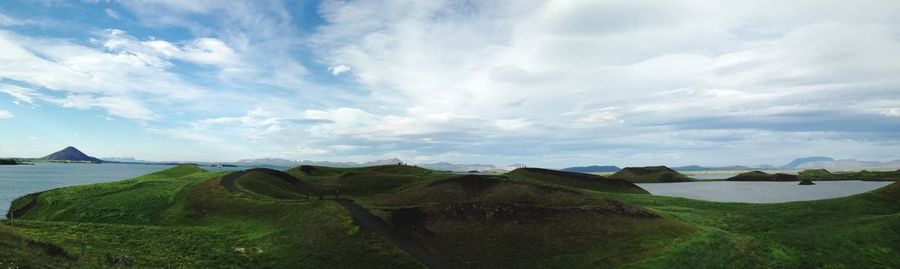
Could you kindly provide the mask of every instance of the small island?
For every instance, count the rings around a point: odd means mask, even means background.
[[[815,185],[815,183],[811,182],[813,181],[808,179],[804,179],[800,181],[799,185]]]
[[[20,163],[14,159],[0,159],[0,165],[19,165]]]

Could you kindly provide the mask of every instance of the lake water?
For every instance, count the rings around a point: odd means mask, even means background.
[[[0,213],[0,217],[4,219],[12,200],[27,194],[57,188],[69,186],[123,180],[173,167],[169,165],[114,164],[111,163],[95,164],[37,163],[33,165],[0,165]],[[232,167],[224,168],[202,167],[207,170],[213,171],[246,169],[246,167],[236,168]]]
[[[889,185],[894,182],[876,181],[815,181],[816,185],[798,185],[798,182],[747,182],[713,181],[708,182],[656,183],[642,183],[637,185],[655,195],[680,197],[701,200],[724,202],[767,203],[774,203],[815,200],[843,197],[870,191]]]

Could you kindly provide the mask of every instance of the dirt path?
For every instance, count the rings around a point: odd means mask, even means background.
[[[380,218],[372,214],[365,208],[350,200],[340,199],[335,199],[334,201],[345,208],[349,211],[354,222],[363,229],[377,234],[392,242],[415,259],[429,268],[436,269],[453,268],[409,237],[404,234],[392,229],[389,225]],[[242,176],[245,172],[236,172],[223,176],[219,184],[224,187],[230,192],[237,193],[242,191],[236,185],[235,181]]]
[[[453,268],[436,256],[432,254],[426,249],[408,236],[393,229],[384,221],[380,218],[372,214],[365,208],[350,200],[339,199],[333,200],[350,211],[353,222],[365,230],[373,232],[392,242],[428,268],[436,269],[441,268]]]
[[[239,178],[246,172],[242,171],[239,171],[241,172],[234,172],[224,176],[222,178],[220,181],[220,185],[224,187],[230,192],[235,193],[240,192],[240,191],[237,186],[236,187],[235,181]]]

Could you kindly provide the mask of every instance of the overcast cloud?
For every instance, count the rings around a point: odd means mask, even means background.
[[[5,136],[0,155],[17,156],[35,154],[60,145],[17,143],[59,125],[46,119],[54,113],[85,113],[84,126],[118,126],[132,133],[96,132],[91,136],[124,141],[133,136],[153,145],[130,149],[97,145],[93,155],[113,155],[162,160],[233,160],[258,157],[325,160],[364,160],[396,156],[409,162],[518,163],[554,167],[591,164],[639,165],[660,164],[681,165],[782,164],[796,157],[815,155],[872,160],[900,159],[900,20],[900,1],[768,1],[734,2],[689,0],[662,2],[655,1],[325,1],[318,3],[239,1],[125,1],[121,3],[69,3],[46,7],[32,1],[0,4],[0,127],[21,130]],[[62,15],[73,9],[97,13],[95,20]],[[57,143],[95,145],[100,143],[72,138]]]

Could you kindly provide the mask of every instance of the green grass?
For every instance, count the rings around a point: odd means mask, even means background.
[[[900,171],[871,171],[841,172],[832,173],[824,169],[815,169],[811,170],[804,170],[799,173],[800,179],[806,179],[816,181],[839,180],[853,180],[876,181],[895,181],[900,180]]]
[[[900,268],[900,182],[875,191],[837,199],[776,204],[719,203],[639,194],[642,190],[597,177],[523,170],[502,176],[466,176],[432,171],[409,166],[382,166],[366,168],[296,168],[285,171],[309,186],[335,191],[340,186],[343,196],[353,198],[451,264],[471,268]],[[423,268],[420,264],[390,242],[353,224],[348,212],[333,201],[301,198],[296,186],[281,178],[249,173],[237,183],[245,192],[231,193],[219,184],[226,172],[213,173],[191,166],[181,166],[128,180],[50,190],[37,195],[37,206],[11,226],[0,224],[0,253],[0,268],[11,263],[25,267],[73,268],[99,268],[119,266],[109,260],[126,261],[135,267],[210,268]],[[35,196],[27,196],[13,201],[13,209],[26,206]]]
[[[49,243],[32,239],[22,235],[18,230],[0,223],[0,268],[65,268],[75,260],[70,254],[60,247]]]
[[[595,175],[534,168],[519,168],[503,175],[510,178],[523,181],[579,189],[583,189],[607,192],[638,193],[647,194],[648,192],[630,182],[624,180],[608,178]]]
[[[664,166],[650,166],[648,167],[627,167],[609,176],[610,178],[626,180],[635,183],[656,183],[679,182],[684,182],[697,181],[694,179]]]
[[[751,268],[769,267],[790,268],[900,268],[900,259],[895,254],[900,252],[900,183],[895,183],[879,190],[854,196],[828,200],[774,204],[751,204],[706,202],[679,198],[613,195],[618,199],[649,208],[678,220],[709,230],[716,239],[704,239],[680,245],[669,253],[637,267],[696,268],[691,266],[712,267],[721,262],[704,261],[691,253],[703,253],[707,256],[722,257],[733,257],[728,264],[741,264]]]

